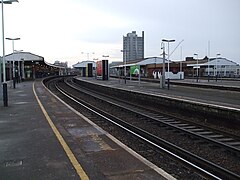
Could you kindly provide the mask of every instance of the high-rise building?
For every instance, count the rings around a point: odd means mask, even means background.
[[[143,59],[144,57],[144,31],[142,31],[142,37],[138,37],[136,33],[136,31],[132,31],[132,33],[128,33],[127,36],[123,36],[123,62],[128,61],[126,62],[139,59]]]

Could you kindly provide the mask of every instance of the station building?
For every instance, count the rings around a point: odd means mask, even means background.
[[[43,57],[29,52],[16,52],[5,56],[6,70],[6,80],[12,80],[13,78],[13,73],[15,73],[15,76],[17,81],[26,80],[30,80],[43,77],[55,75],[62,75],[66,73],[66,66],[63,66],[51,64],[46,62]],[[15,68],[15,72],[13,72],[14,70]]]
[[[88,60],[86,61],[79,62],[73,65],[73,68],[77,70],[77,74],[78,74],[83,77],[90,77],[94,76],[96,72],[95,73],[96,69],[96,63],[93,61]]]
[[[188,62],[187,67],[190,67],[188,68],[192,69],[192,74],[195,75],[196,75],[196,69],[198,69],[199,75],[201,77],[211,76],[226,77],[240,77],[240,67],[237,63],[232,61],[225,58],[210,58],[202,61],[201,60],[197,62],[196,63],[196,59],[195,62],[190,64]]]
[[[118,75],[123,76],[125,67],[126,66],[126,72],[128,77],[132,75],[130,72],[131,66],[139,66],[141,77],[152,78],[156,77],[155,76],[154,74],[157,73],[158,75],[158,73],[162,74],[163,67],[163,63],[164,61],[162,57],[149,57],[141,60],[131,61],[132,62],[127,62],[126,65],[122,62],[118,64],[110,65],[110,71],[111,75],[115,75],[116,76]],[[180,70],[178,64],[179,63],[173,62],[173,61],[165,59],[165,76],[168,77],[168,71],[167,73],[168,67],[168,63],[169,65],[169,78],[172,79],[182,79],[184,78],[184,74]]]
[[[169,79],[182,79],[190,77],[195,77],[197,74],[197,68],[198,70],[198,77],[207,77],[208,75],[213,77],[217,76],[222,77],[240,77],[240,65],[235,62],[229,60],[225,58],[211,58],[205,57],[202,59],[195,59],[192,57],[186,57],[186,61],[175,61],[169,60],[165,59],[165,77],[168,77],[168,63],[169,65]],[[139,65],[140,69],[141,77],[154,78],[154,72],[158,72],[162,73],[163,65],[163,58],[159,57],[149,57],[143,59],[129,62],[123,63],[123,62],[116,64],[110,65],[110,75],[117,76],[124,76],[124,69],[126,65],[127,76],[130,77],[130,70],[131,66]]]

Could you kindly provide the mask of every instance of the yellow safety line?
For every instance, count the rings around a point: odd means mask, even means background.
[[[56,136],[58,140],[62,146],[69,159],[77,172],[77,173],[82,180],[89,180],[89,178],[85,172],[82,167],[79,163],[71,150],[67,144],[58,130],[52,121],[42,104],[37,95],[35,89],[35,83],[33,83],[33,91],[36,99],[40,107],[48,122],[53,131]]]

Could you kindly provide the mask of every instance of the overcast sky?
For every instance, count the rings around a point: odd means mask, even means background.
[[[72,65],[87,58],[87,54],[81,54],[81,52],[90,53],[90,59],[97,58],[101,59],[102,55],[109,55],[111,61],[122,60],[122,55],[120,51],[122,48],[122,36],[132,31],[137,31],[137,34],[141,35],[141,31],[145,31],[145,57],[154,56],[158,56],[162,53],[160,45],[163,38],[170,38],[177,41],[170,45],[170,51],[174,49],[180,41],[184,40],[182,44],[182,57],[191,56],[195,53],[199,53],[199,59],[208,54],[208,41],[210,41],[210,56],[214,58],[218,52],[222,56],[234,61],[240,63],[240,0],[40,0],[19,0],[19,3],[14,3],[11,5],[4,5],[5,37],[9,37],[13,38],[20,37],[21,41],[15,41],[15,49],[33,53],[44,57],[47,62],[52,63],[56,60],[65,61]],[[173,54],[171,59],[176,60],[180,60],[181,56],[181,49],[179,46]],[[12,42],[5,40],[6,55],[12,52]],[[2,55],[2,47],[0,51]]]

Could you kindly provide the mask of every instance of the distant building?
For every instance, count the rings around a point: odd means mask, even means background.
[[[73,65],[73,68],[79,70],[79,72],[78,72],[80,76],[85,77],[91,77],[95,75],[96,63],[93,61],[88,60],[86,61],[78,62],[78,63]]]
[[[56,65],[47,63],[44,59],[44,57],[28,52],[20,52],[16,53],[12,53],[5,56],[6,64],[6,79],[7,81],[12,80],[14,76],[16,76],[15,77],[17,81],[28,80],[50,76],[57,75],[62,75],[66,68],[61,66]],[[14,75],[13,75],[14,72],[16,74]],[[13,65],[14,62],[14,67]],[[1,72],[0,75],[1,77]]]
[[[202,60],[199,60],[197,65],[197,61],[196,60],[192,61],[188,61],[191,59],[187,58],[189,59],[186,58],[187,61],[186,61],[189,73],[186,73],[191,76],[196,76],[196,69],[200,70],[199,71],[199,75],[200,77],[205,76],[211,76],[216,77],[214,76],[223,77],[239,77],[240,75],[240,66],[236,62],[229,60],[225,58],[209,58],[209,61],[207,57]]]
[[[68,66],[68,62],[61,62],[57,60],[58,61],[55,61],[53,65],[59,66],[67,68]]]
[[[138,37],[136,33],[136,31],[132,31],[132,33],[128,33],[127,36],[123,36],[123,61],[124,63],[126,59],[127,63],[129,61],[133,61],[139,59],[143,59],[144,57],[144,31],[142,31],[142,37]]]
[[[211,78],[219,77],[231,77],[240,78],[240,67],[237,63],[226,58],[220,58],[222,57],[214,58],[210,58],[209,61],[207,56],[202,59],[195,59],[192,57],[186,57],[186,61],[175,61],[169,60],[169,79],[177,79],[192,78],[197,76],[197,68],[198,70],[198,77],[208,77],[208,73]],[[149,57],[144,59],[128,62],[126,63],[126,67],[127,77],[130,77],[130,66],[140,65],[140,71],[141,77],[154,78],[154,73],[156,72],[163,73],[163,57]],[[123,61],[122,63],[117,63],[110,66],[110,71],[111,75],[116,76],[124,76],[124,69],[125,65]],[[165,58],[165,77],[168,77],[168,62]]]

